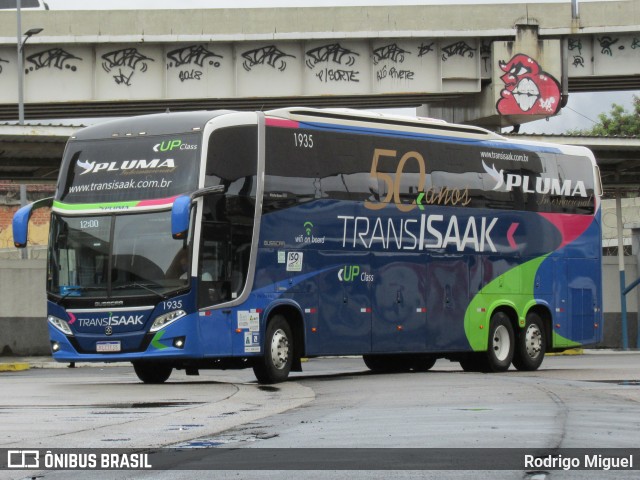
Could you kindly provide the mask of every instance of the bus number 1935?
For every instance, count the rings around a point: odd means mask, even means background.
[[[313,135],[304,133],[294,133],[294,141],[295,147],[308,148],[313,148]]]

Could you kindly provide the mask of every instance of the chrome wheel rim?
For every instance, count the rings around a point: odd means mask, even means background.
[[[507,359],[510,349],[510,340],[508,331],[506,327],[500,324],[495,330],[492,341],[492,346],[495,356],[498,361],[503,361]]]
[[[537,357],[540,353],[542,349],[542,333],[540,329],[537,325],[533,324],[526,329],[525,335],[525,347],[527,355],[532,359]]]
[[[289,341],[284,331],[279,329],[274,332],[271,343],[271,358],[273,366],[277,369],[283,369],[287,364],[289,356]]]

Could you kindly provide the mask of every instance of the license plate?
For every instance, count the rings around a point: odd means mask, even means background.
[[[121,341],[105,341],[103,342],[96,342],[96,352],[121,352]]]

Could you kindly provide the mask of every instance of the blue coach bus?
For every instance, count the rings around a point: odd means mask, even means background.
[[[27,223],[34,208],[52,205],[46,287],[51,351],[57,361],[131,361],[139,378],[146,383],[164,383],[175,368],[196,375],[200,369],[252,367],[260,383],[280,382],[301,368],[301,357],[360,354],[372,371],[427,371],[439,357],[457,361],[466,371],[536,370],[547,352],[598,342],[602,335],[600,180],[594,157],[588,149],[512,140],[483,129],[432,120],[385,116],[346,110],[289,108],[265,112],[219,111],[149,115],[107,122],[80,130],[67,144],[54,199],[26,206],[14,216],[14,241],[19,248],[27,243]]]

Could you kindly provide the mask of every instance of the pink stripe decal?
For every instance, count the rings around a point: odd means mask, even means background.
[[[562,244],[557,248],[561,248],[575,240],[586,231],[594,219],[594,217],[589,215],[565,214],[558,214],[540,213],[538,214],[554,225],[562,235]]]
[[[517,244],[515,241],[514,236],[515,232],[519,225],[519,223],[515,222],[513,223],[512,223],[508,230],[507,235],[507,239],[509,244],[513,250],[517,250]]]
[[[284,128],[299,128],[299,122],[290,120],[281,119],[277,118],[267,117],[266,120],[266,126],[272,126]]]
[[[155,206],[172,204],[178,196],[173,196],[173,197],[157,199],[145,200],[139,202],[136,206],[138,207]]]

